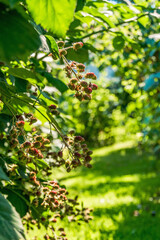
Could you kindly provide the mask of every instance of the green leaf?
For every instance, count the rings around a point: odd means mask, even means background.
[[[28,70],[24,68],[10,68],[7,72],[12,75],[19,78],[26,80],[33,84],[36,84],[38,79],[35,73],[30,71],[31,70]]]
[[[113,40],[113,46],[116,50],[120,50],[124,47],[125,41],[123,37],[124,36],[116,36]]]
[[[103,13],[99,12],[96,8],[92,7],[88,7],[86,5],[83,9],[83,11],[88,13],[89,14],[90,14],[95,17],[100,19],[104,22],[111,28],[115,28],[115,26],[113,22],[108,18],[110,17],[105,16]]]
[[[76,51],[72,49],[68,49],[67,52],[67,56],[66,54],[67,59],[72,60],[83,63],[87,62],[89,59],[88,49],[87,49],[83,47],[83,48],[80,49]]]
[[[50,166],[42,159],[38,159],[37,161],[36,159],[36,164],[37,164],[39,168],[48,168]]]
[[[77,11],[82,10],[86,2],[86,0],[77,0],[77,4],[75,12],[76,11],[77,13]]]
[[[11,190],[5,189],[2,193],[7,195],[7,200],[14,206],[16,210],[20,215],[21,217],[25,216],[28,210],[28,205],[27,205],[25,200],[22,198],[25,198],[27,197],[28,200],[28,196],[24,196],[22,193],[22,191],[18,190],[14,190],[14,192]],[[21,196],[23,197],[20,197]]]
[[[56,88],[61,92],[63,93],[64,92],[68,89],[67,85],[60,80],[56,78],[53,77],[50,73],[46,72],[45,73],[44,71],[43,76],[48,80],[49,84],[50,82],[52,86]]]
[[[69,26],[73,19],[75,7],[76,7],[76,0],[69,0],[71,1],[65,0],[57,0],[59,1],[51,0],[27,0],[28,7],[30,12],[31,12],[34,19],[37,23],[38,24],[40,24],[45,28],[52,31],[53,33],[59,37],[65,37],[66,31],[68,30]]]
[[[55,40],[52,36],[48,35],[45,35],[46,39],[47,37],[47,42],[49,46],[51,51],[50,52],[54,54],[57,60],[58,57],[59,59],[59,50],[57,44]]]
[[[16,211],[14,207],[10,204],[8,200],[7,201],[1,193],[0,195],[0,239],[3,240],[18,240],[22,239],[22,240],[26,239],[24,233],[23,226],[19,215]]]
[[[10,180],[6,174],[0,166],[0,179],[3,180],[10,181]]]
[[[27,89],[28,81],[25,80],[20,78],[15,77],[15,85],[17,92],[27,92]]]
[[[0,37],[0,61],[9,63],[8,62],[12,60],[18,60],[16,59],[26,60],[29,55],[37,49],[39,48],[41,42],[38,34],[34,29],[30,23],[17,11],[15,9],[13,10],[9,10],[9,8],[5,5],[1,3],[0,4],[0,20],[1,24]]]

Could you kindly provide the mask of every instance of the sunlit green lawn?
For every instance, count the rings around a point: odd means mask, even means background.
[[[67,173],[61,169],[57,177],[58,177],[60,184],[66,185],[72,197],[79,194],[79,200],[84,202],[85,206],[88,207],[94,208],[93,215],[93,219],[89,224],[84,223],[80,226],[75,223],[64,224],[68,239],[73,240],[155,240],[160,240],[160,199],[157,197],[160,196],[160,176],[154,167],[155,161],[151,155],[147,153],[143,153],[143,155],[137,152],[133,142],[129,141],[111,146],[112,147],[105,147],[94,151],[94,160],[92,169],[88,169],[82,168],[74,172]]]

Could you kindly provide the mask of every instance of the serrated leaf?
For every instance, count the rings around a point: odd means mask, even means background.
[[[59,1],[51,0],[27,0],[28,7],[30,12],[31,12],[34,19],[37,23],[38,24],[40,24],[45,28],[52,31],[53,33],[59,37],[64,37],[69,27],[69,26],[73,19],[75,7],[76,7],[76,0],[69,0],[71,1],[65,0],[57,0]]]
[[[8,62],[12,60],[18,60],[16,59],[26,60],[29,55],[37,49],[39,48],[41,42],[38,34],[34,29],[32,25],[17,11],[14,8],[13,10],[9,10],[8,6],[4,4],[0,3],[0,20],[1,24],[0,39],[0,61],[9,63]]]
[[[10,204],[8,200],[7,201],[1,193],[0,195],[0,239],[3,240],[22,240],[26,239],[24,233],[23,224],[22,226],[21,220],[19,215],[16,211],[14,207]]]

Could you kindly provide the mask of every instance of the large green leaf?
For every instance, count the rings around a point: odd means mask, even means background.
[[[0,4],[0,20],[1,24],[0,37],[0,61],[4,62],[8,62],[11,60],[15,60],[20,59],[24,60],[34,51],[40,46],[40,39],[38,34],[34,29],[32,25],[27,21],[27,19],[22,16],[19,12],[14,9],[15,10],[9,10],[8,6],[1,3]]]
[[[0,239],[3,240],[20,240],[26,239],[24,233],[23,226],[20,218],[14,207],[0,194]]]
[[[76,0],[27,0],[28,7],[30,12],[31,12],[34,19],[37,23],[37,24],[41,24],[44,28],[46,28],[51,31],[59,37],[64,37],[68,29],[70,24],[73,19],[74,12],[76,5]]]
[[[46,72],[44,72],[43,75],[48,81],[50,83],[61,92],[63,93],[64,92],[68,89],[67,85],[60,80],[56,78],[53,77],[50,73]]]
[[[67,56],[66,54],[67,59],[72,60],[83,63],[87,62],[89,60],[89,56],[88,49],[84,47],[80,49],[79,49],[76,51],[72,49],[73,48],[67,50]]]
[[[28,210],[28,205],[26,203],[25,198],[27,197],[27,201],[29,197],[22,194],[22,191],[18,190],[14,191],[14,192],[11,190],[5,189],[7,190],[3,191],[4,192],[2,193],[7,195],[7,201],[8,199],[10,203],[14,206],[16,210],[20,215],[21,217],[25,216]]]
[[[19,78],[29,81],[31,84],[36,84],[38,80],[38,79],[35,73],[31,71],[24,68],[10,68],[7,72],[12,75]],[[23,82],[22,83],[23,85]]]

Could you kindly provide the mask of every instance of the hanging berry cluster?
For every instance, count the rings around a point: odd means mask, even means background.
[[[76,91],[74,96],[81,101],[86,100],[91,100],[92,96],[92,91],[99,89],[97,88],[99,87],[95,84],[88,81],[86,80],[95,80],[97,79],[96,75],[92,72],[85,73],[85,66],[84,64],[73,61],[72,62],[68,62],[67,58],[64,56],[67,55],[67,49],[72,48],[76,51],[84,46],[82,42],[78,42],[74,43],[72,47],[65,48],[64,45],[66,44],[62,41],[60,41],[57,43],[60,49],[59,50],[60,57],[62,58],[66,66],[65,67],[66,76],[70,79],[69,83],[68,84],[69,89]]]
[[[14,157],[10,161],[7,167],[7,173],[12,182],[10,189],[16,191],[14,184],[15,179],[21,182],[21,193],[25,198],[25,196],[30,199],[29,212],[23,217],[23,222],[27,227],[28,230],[33,228],[36,224],[39,229],[41,224],[45,226],[48,232],[44,237],[44,239],[67,240],[66,234],[63,228],[59,228],[57,234],[57,229],[53,228],[59,217],[61,219],[68,215],[69,221],[85,221],[87,222],[92,219],[90,215],[91,210],[87,208],[78,208],[79,203],[77,202],[77,198],[73,199],[68,198],[68,193],[65,188],[60,186],[55,180],[48,180],[48,176],[52,174],[52,168],[64,165],[69,173],[73,167],[75,168],[83,164],[87,167],[91,167],[90,163],[92,151],[89,150],[84,142],[84,138],[80,136],[74,136],[74,130],[70,131],[67,136],[63,136],[63,141],[62,148],[55,152],[51,152],[51,142],[48,137],[44,137],[41,132],[34,127],[34,132],[25,130],[25,124],[31,125],[37,122],[37,119],[31,113],[25,113],[25,114],[17,116],[17,121],[12,127],[9,133],[0,137],[8,143],[8,151],[7,155],[11,153]],[[52,106],[50,110],[55,110]],[[68,149],[68,153],[66,155],[66,149]],[[43,174],[43,179],[40,178]]]

